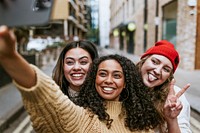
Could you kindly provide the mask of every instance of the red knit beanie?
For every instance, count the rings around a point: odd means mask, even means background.
[[[148,55],[157,54],[162,55],[168,58],[171,62],[173,66],[173,71],[174,73],[179,63],[179,55],[177,51],[175,49],[173,44],[165,40],[162,40],[157,42],[156,41],[155,46],[152,47],[147,50],[141,57],[141,59]]]

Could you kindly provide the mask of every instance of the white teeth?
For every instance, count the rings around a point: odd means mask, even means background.
[[[71,75],[75,77],[79,77],[83,74],[73,74]]]
[[[112,91],[114,89],[112,88],[104,88],[104,90],[108,91]]]
[[[149,74],[149,80],[152,81],[157,80],[157,77],[153,76],[155,75]]]

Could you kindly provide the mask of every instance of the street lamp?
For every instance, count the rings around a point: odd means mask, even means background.
[[[114,29],[113,34],[114,38],[115,37],[119,36],[119,30],[118,29]]]
[[[147,32],[148,28],[148,24],[145,23],[143,27],[145,31],[146,30]]]
[[[132,22],[128,24],[128,29],[129,31],[133,31],[137,28],[136,27],[135,23]]]

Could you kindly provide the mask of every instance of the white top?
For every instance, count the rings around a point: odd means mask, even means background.
[[[178,122],[181,132],[182,133],[192,133],[190,126],[190,105],[186,98],[184,94],[183,93],[179,99],[181,102],[183,106],[183,107],[179,115],[178,116]],[[177,87],[179,86],[174,86],[174,89],[177,94],[181,89],[182,88]]]

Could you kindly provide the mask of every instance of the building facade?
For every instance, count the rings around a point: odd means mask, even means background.
[[[80,39],[85,38],[86,33],[90,24],[91,15],[90,14],[90,8],[88,5],[87,0],[55,0],[53,6],[51,16],[51,20],[49,24],[45,27],[44,25],[42,28],[38,27],[36,27],[35,34],[43,34],[49,36],[61,36],[63,39],[68,40],[76,40]]]
[[[99,42],[101,47],[108,47],[109,43],[110,43],[109,38],[109,34],[110,20],[109,22],[110,16],[110,10],[109,6],[110,4],[110,0],[99,0],[99,19],[100,17],[99,22]]]
[[[181,56],[180,68],[187,70],[191,70],[200,69],[200,64],[197,57],[200,57],[200,46],[197,35],[198,35],[198,17],[199,12],[197,11],[199,3],[195,0],[111,0],[110,8],[111,14],[110,21],[111,25],[110,30],[110,47],[121,50],[138,55],[141,55],[145,50],[154,45],[155,42],[162,39],[165,39],[173,43],[175,47]]]

